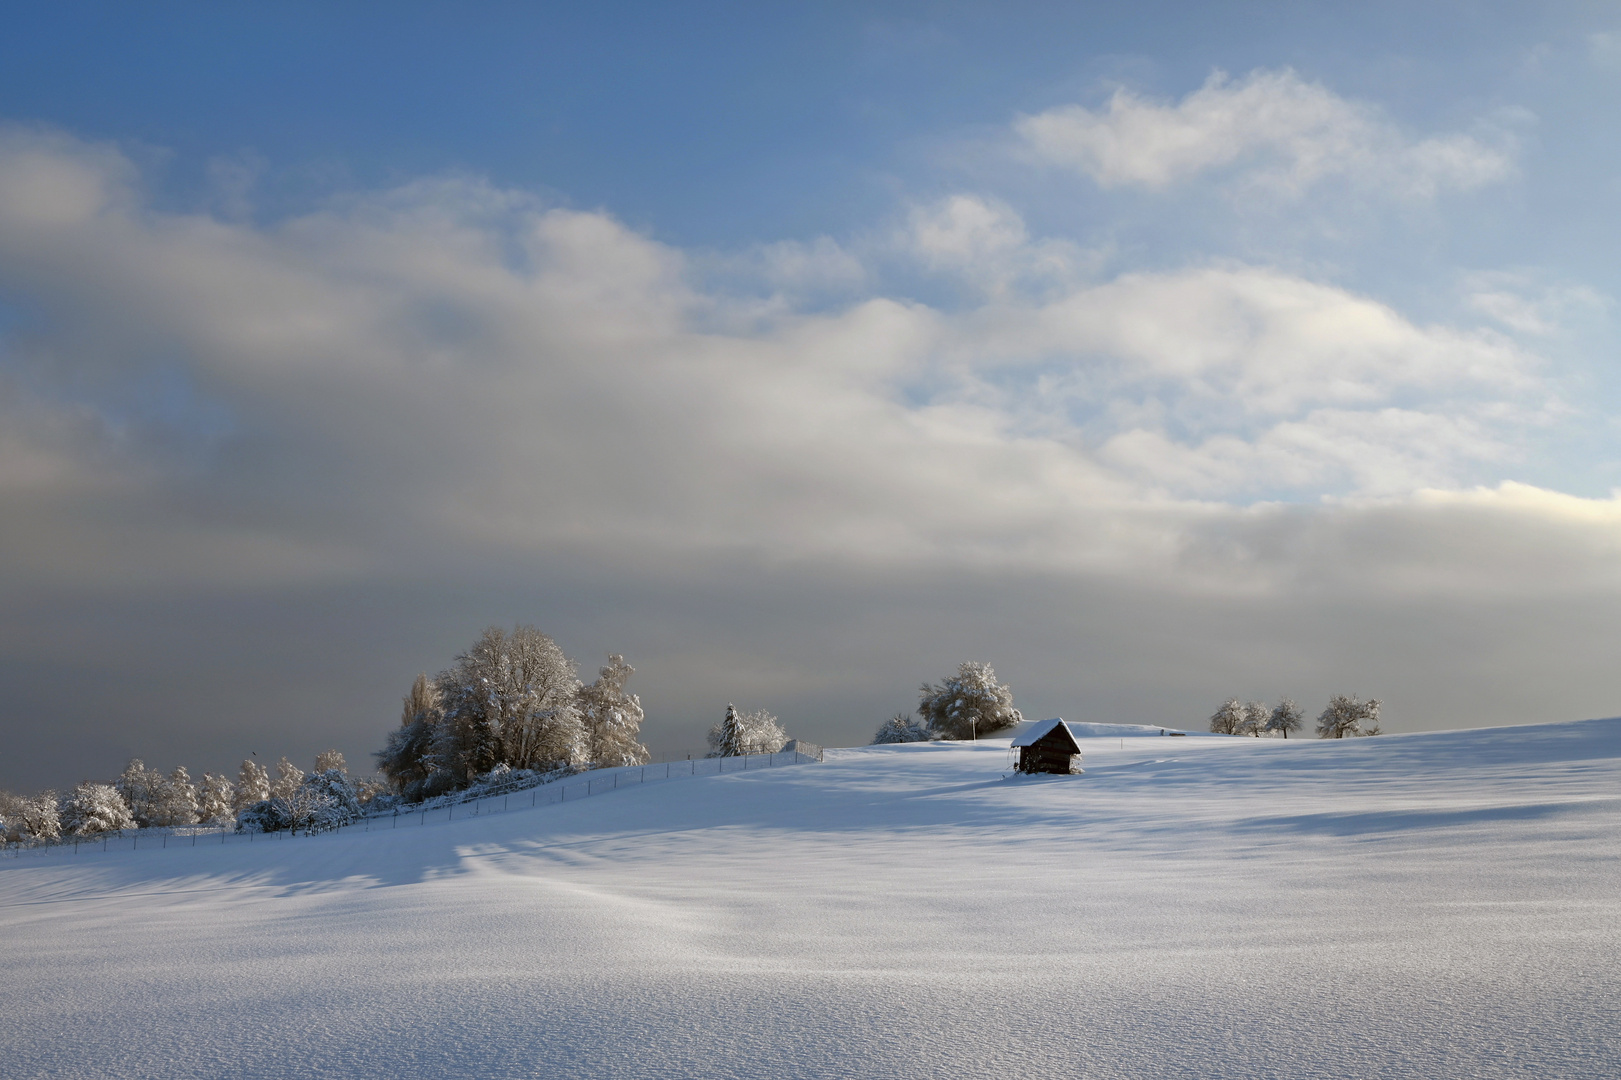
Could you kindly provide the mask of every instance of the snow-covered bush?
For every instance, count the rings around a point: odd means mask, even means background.
[[[925,724],[912,718],[909,714],[898,713],[880,726],[872,741],[872,745],[890,744],[929,741],[931,736]]]
[[[1022,714],[1014,707],[1011,687],[998,684],[992,667],[988,663],[963,662],[955,674],[936,686],[924,683],[920,689],[919,716],[933,733],[948,739],[973,739],[1015,726],[1023,720]]]
[[[725,717],[710,728],[707,734],[710,750],[707,757],[725,757],[778,752],[788,739],[777,718],[763,709],[741,714],[729,703]]]
[[[79,784],[69,796],[63,800],[60,815],[61,827],[75,837],[88,837],[135,828],[135,822],[126,803],[115,787],[107,784],[85,782]]]
[[[1318,719],[1316,731],[1320,738],[1341,738],[1349,736],[1371,736],[1380,734],[1379,717],[1381,702],[1376,699],[1361,701],[1354,695],[1334,695]]]

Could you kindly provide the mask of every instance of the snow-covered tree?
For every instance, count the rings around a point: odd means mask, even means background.
[[[150,824],[162,826],[194,825],[198,819],[198,800],[197,791],[184,767],[179,765],[159,786]]]
[[[1261,701],[1251,701],[1244,706],[1244,716],[1234,734],[1260,737],[1265,729],[1270,714],[1266,706]]]
[[[1320,738],[1343,738],[1349,736],[1371,736],[1380,734],[1379,717],[1381,702],[1376,699],[1361,701],[1354,695],[1334,695],[1318,719],[1316,731]]]
[[[872,741],[872,745],[918,742],[929,740],[931,736],[927,727],[922,723],[913,719],[910,714],[899,713],[883,723],[877,731]]]
[[[1281,732],[1284,738],[1288,738],[1290,732],[1297,731],[1302,727],[1303,717],[1297,704],[1290,698],[1284,697],[1271,712],[1265,726],[1268,732]]]
[[[787,735],[774,715],[764,710],[742,713],[729,703],[725,717],[710,728],[707,736],[710,747],[709,757],[723,757],[778,752],[787,740]]]
[[[269,784],[269,794],[272,799],[278,799],[291,803],[299,787],[303,782],[305,773],[284,756],[277,762],[277,777]]]
[[[60,817],[61,827],[75,837],[88,837],[135,828],[135,822],[126,803],[115,787],[105,784],[83,782],[63,801]]]
[[[335,749],[329,749],[318,754],[315,760],[315,773],[324,773],[335,769],[344,774],[348,772],[346,762],[342,753]]]
[[[232,802],[233,809],[238,811],[270,797],[270,784],[267,772],[261,765],[251,759],[244,759],[239,770],[235,796]]]
[[[32,796],[17,795],[9,792],[0,792],[0,825],[8,842],[51,842],[61,838],[61,819],[56,791],[48,790]]]
[[[436,770],[450,773],[454,786],[464,786],[499,762],[515,768],[544,770],[585,763],[590,748],[578,704],[579,681],[576,668],[550,637],[530,626],[519,625],[509,636],[498,627],[487,628],[473,647],[456,658],[452,667],[434,680],[442,696],[443,716],[434,735],[432,754]]]
[[[127,765],[114,785],[128,807],[138,828],[163,824],[165,790],[167,786],[167,780],[159,771],[147,768],[139,758],[133,758]]]
[[[202,783],[199,787],[197,801],[197,820],[207,824],[226,824],[233,820],[237,792],[235,786],[227,776],[205,772]]]
[[[1238,734],[1246,721],[1246,706],[1239,700],[1235,698],[1224,702],[1210,717],[1210,732],[1231,735]]]
[[[414,681],[410,692],[404,699],[400,726],[391,732],[383,750],[376,752],[379,769],[395,792],[414,799],[429,794],[424,789],[437,768],[432,756],[435,733],[443,715],[440,695],[435,683],[420,673]]]
[[[992,667],[988,663],[963,662],[954,674],[937,686],[925,683],[920,688],[919,716],[933,732],[946,739],[972,739],[1014,726],[1023,720],[1022,714],[1014,707],[1011,687],[998,684]]]
[[[582,686],[578,693],[578,707],[588,737],[589,759],[597,768],[646,764],[650,752],[638,741],[639,729],[645,716],[638,696],[625,690],[625,683],[635,671],[620,654],[612,654],[607,666],[600,668],[598,681],[588,686]]]

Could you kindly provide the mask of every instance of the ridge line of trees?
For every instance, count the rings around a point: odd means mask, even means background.
[[[1243,702],[1235,698],[1227,700],[1210,717],[1209,728],[1212,733],[1260,737],[1264,734],[1281,733],[1284,738],[1303,727],[1304,719],[1299,707],[1292,698],[1285,696],[1270,710],[1260,701]],[[1356,695],[1335,694],[1318,718],[1315,729],[1319,739],[1374,736],[1381,733],[1380,718],[1381,701],[1377,699],[1360,700]]]

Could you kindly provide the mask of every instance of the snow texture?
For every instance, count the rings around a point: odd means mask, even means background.
[[[796,1077],[1169,1078],[1617,1077],[1621,1067],[1621,719],[1349,740],[1117,737],[1088,748],[1087,777],[1010,777],[1008,740],[905,744],[828,752],[827,762],[630,787],[598,797],[408,828],[144,851],[27,852],[0,864],[0,1043],[4,1077],[241,1078]]]

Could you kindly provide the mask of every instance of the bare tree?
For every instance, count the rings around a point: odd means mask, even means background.
[[[1014,707],[1011,687],[997,683],[994,671],[989,663],[963,662],[954,675],[937,685],[921,684],[918,714],[931,730],[948,739],[972,739],[1014,726],[1023,720],[1022,714]]]
[[[344,774],[348,772],[344,755],[336,749],[330,749],[317,754],[314,771],[319,774],[334,770]]]
[[[1334,695],[1318,719],[1316,731],[1320,738],[1343,738],[1349,736],[1372,736],[1380,734],[1379,714],[1382,703],[1377,699],[1361,701],[1354,695]]]

